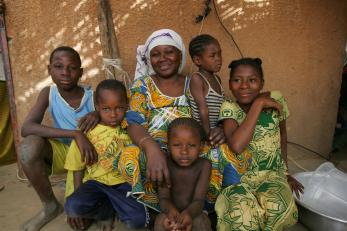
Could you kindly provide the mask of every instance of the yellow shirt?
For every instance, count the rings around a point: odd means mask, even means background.
[[[125,130],[124,130],[119,126],[115,128],[99,124],[95,128],[87,133],[87,137],[94,146],[98,156],[98,160],[95,164],[88,166],[82,161],[80,151],[75,140],[73,140],[67,154],[64,168],[70,171],[77,171],[84,170],[84,175],[83,182],[90,180],[94,180],[107,185],[117,185],[126,182],[117,170],[113,168],[113,163],[116,158],[118,158],[125,146],[131,143],[131,140]],[[67,184],[66,195],[70,195],[74,191],[72,186],[70,190]]]

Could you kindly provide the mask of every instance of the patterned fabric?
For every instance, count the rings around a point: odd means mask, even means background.
[[[271,91],[271,97],[277,101],[283,106],[283,110],[281,114],[277,110],[271,109],[262,111],[258,119],[252,138],[248,147],[253,156],[252,165],[252,171],[271,170],[283,172],[287,172],[286,166],[281,156],[280,135],[279,123],[289,117],[289,111],[285,99],[279,91]],[[246,117],[246,114],[236,102],[231,102],[227,101],[222,104],[219,118],[220,120],[227,119],[234,119],[240,125]]]
[[[208,114],[210,126],[210,128],[213,128],[217,126],[218,122],[218,118],[221,106],[224,101],[224,91],[220,82],[218,78],[214,75],[214,77],[217,81],[219,85],[221,90],[221,94],[217,93],[210,85],[209,81],[199,72],[197,72],[201,77],[207,84],[208,86],[208,90],[205,99],[208,109]],[[194,98],[191,93],[189,88],[188,92],[188,96],[192,110],[192,116],[196,121],[200,122],[201,120],[198,106],[194,99]]]
[[[298,216],[297,208],[293,199],[291,189],[287,182],[286,176],[277,172],[264,170],[255,175],[251,174],[244,175],[241,179],[242,183],[237,185],[230,186],[223,190],[217,200],[215,207],[218,218],[217,230],[223,231],[236,230],[234,231],[282,230],[293,225],[297,222]]]
[[[285,100],[281,93],[277,91],[273,91],[270,96],[280,103],[284,107],[282,113],[272,109],[262,111],[258,119],[253,135],[252,139],[248,147],[252,155],[252,164],[249,169],[241,178],[241,184],[230,186],[223,190],[217,200],[215,209],[216,208],[218,219],[218,230],[281,230],[285,227],[295,224],[297,220],[297,211],[292,194],[285,175],[287,169],[281,155],[279,123],[284,120],[289,116],[288,108]],[[227,119],[234,119],[240,125],[247,115],[236,102],[225,102],[222,106],[220,114],[220,120]]]
[[[177,118],[184,117],[191,117],[191,111],[186,94],[188,87],[188,77],[186,77],[184,91],[180,97],[172,97],[162,94],[151,77],[149,76],[145,76],[136,80],[133,84],[131,91],[130,108],[126,115],[127,124],[139,124],[146,128],[152,137],[159,143],[161,147],[166,149],[167,143],[167,137],[166,135],[169,123]]]
[[[209,188],[207,194],[207,202],[214,204],[221,190],[225,187],[231,184],[236,184],[240,183],[240,179],[242,175],[246,172],[249,167],[251,163],[251,153],[247,150],[246,150],[238,155],[236,155],[228,148],[227,144],[223,144],[215,148],[212,148],[207,145],[204,146],[202,152],[202,157],[207,159],[211,161],[212,167]]]
[[[162,94],[150,76],[143,76],[143,77],[136,79],[131,89],[130,108],[126,115],[126,120],[128,124],[138,124],[143,126],[158,143],[162,149],[166,152],[167,148],[167,131],[169,123],[175,119],[181,117],[191,117],[191,110],[189,106],[188,100],[185,95],[188,87],[188,77],[186,80],[183,94],[178,97],[172,97]],[[156,188],[150,183],[145,181],[146,169],[146,156],[136,145],[130,145],[123,150],[119,160],[117,159],[114,163],[114,168],[118,168],[122,175],[132,186],[132,191],[133,195],[136,195],[139,201],[156,210],[159,211],[159,207],[158,194]]]
[[[145,127],[158,143],[165,152],[167,151],[167,131],[169,123],[176,118],[181,117],[190,117],[191,110],[189,106],[187,97],[183,95],[179,97],[171,97],[163,95],[157,87],[151,77],[147,76],[135,81],[131,90],[130,109],[127,113],[126,118],[128,124],[139,124]],[[137,196],[139,201],[156,210],[159,211],[159,205],[158,194],[155,186],[146,181],[146,156],[136,145],[130,145],[124,149],[119,159],[114,162],[115,168],[118,168],[122,175],[132,186],[132,193]],[[202,157],[209,159],[212,163],[212,170],[210,184],[207,197],[209,203],[214,203],[222,187],[223,182],[227,179],[232,179],[236,178],[238,184],[240,177],[246,171],[249,165],[250,155],[248,151],[246,151],[236,157],[228,148],[226,144],[213,149],[209,146],[204,146],[202,152]],[[187,80],[184,92],[186,93],[188,88]],[[232,169],[235,171],[226,171],[226,169]]]
[[[77,171],[85,169],[83,181],[84,183],[88,180],[95,180],[103,184],[108,185],[115,185],[120,184],[125,182],[124,178],[120,175],[119,171],[113,169],[113,163],[116,158],[118,158],[121,152],[125,146],[130,144],[131,140],[125,131],[119,126],[115,128],[99,124],[95,128],[87,133],[87,137],[94,146],[96,151],[98,154],[98,162],[92,165],[88,166],[81,160],[81,155],[78,147],[75,141],[72,142],[66,157],[65,168],[70,171]],[[67,197],[70,193],[70,192],[66,192]],[[69,187],[67,186],[67,191]]]
[[[75,130],[77,127],[77,120],[85,115],[90,112],[95,111],[93,95],[93,90],[89,87],[84,87],[80,86],[84,89],[84,94],[79,107],[75,109],[70,106],[60,94],[56,85],[52,85],[50,88],[49,99],[49,103],[48,110],[50,113],[53,120],[54,126],[56,128]],[[70,138],[55,138],[58,140],[68,145],[71,143],[72,139]]]

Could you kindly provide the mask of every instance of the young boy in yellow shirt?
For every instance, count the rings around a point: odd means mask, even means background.
[[[121,125],[127,108],[127,94],[124,86],[120,81],[108,79],[100,82],[96,89],[95,97],[96,103],[96,108],[100,117],[100,122],[94,129],[87,133],[87,137],[94,146],[98,156],[98,161],[92,165],[86,165],[82,160],[76,143],[72,142],[66,159],[65,166],[66,170],[73,171],[74,192],[66,198],[65,211],[68,217],[67,222],[74,229],[84,229],[88,227],[93,220],[102,221],[102,230],[112,230],[113,219],[115,216],[121,221],[125,223],[131,228],[141,228],[146,226],[147,220],[147,212],[144,206],[138,202],[131,196],[127,197],[127,193],[131,191],[131,187],[123,178],[117,169],[113,169],[113,162],[118,157],[125,146],[132,142],[126,131],[122,129]],[[72,193],[67,185],[67,194]]]

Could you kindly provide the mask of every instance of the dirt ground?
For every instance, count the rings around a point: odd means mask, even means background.
[[[20,229],[21,224],[34,215],[41,209],[41,205],[37,196],[32,187],[26,183],[20,182],[17,178],[16,174],[17,168],[17,164],[13,164],[0,167],[0,184],[2,184],[6,187],[0,191],[0,231],[16,231]],[[305,170],[311,171],[327,160],[321,158],[298,147],[292,146],[288,146],[289,160],[289,171],[292,173],[299,172]],[[71,230],[67,224],[65,214],[62,214],[41,229],[44,231],[69,231]],[[341,169],[347,172],[347,148],[336,155],[333,162]],[[64,191],[64,183],[58,183],[53,187],[55,194],[61,203],[63,201]],[[305,231],[309,230],[299,224],[289,229],[292,231]],[[119,231],[124,231],[129,230],[121,224],[117,224],[114,230]],[[97,226],[95,225],[88,230],[98,230]]]

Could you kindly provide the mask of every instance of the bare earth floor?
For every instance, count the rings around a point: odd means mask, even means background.
[[[0,231],[15,231],[19,230],[22,223],[37,213],[40,209],[40,202],[32,187],[26,183],[23,183],[17,180],[16,174],[17,166],[16,164],[9,165],[0,167],[0,184],[2,184],[6,187],[0,191]],[[326,160],[299,147],[294,145],[288,145],[289,161],[289,169],[291,173],[300,172],[306,170],[311,171],[313,170]],[[67,231],[71,230],[66,223],[66,216],[62,214],[41,229],[44,231]],[[333,155],[332,163],[333,161],[337,167],[347,172],[347,148]],[[63,202],[64,188],[62,183],[58,183],[53,188],[56,195],[60,202]],[[286,231],[306,231],[309,230],[300,224],[298,224]],[[121,224],[117,224],[114,230],[121,231],[129,230]],[[98,230],[97,226],[95,225],[88,230]]]

